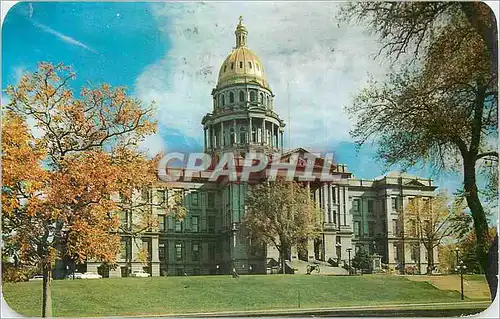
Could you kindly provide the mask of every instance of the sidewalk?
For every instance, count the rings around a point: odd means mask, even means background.
[[[267,316],[282,317],[313,316],[328,316],[335,317],[386,316],[398,317],[409,316],[444,317],[450,317],[474,314],[481,312],[488,308],[491,303],[490,301],[474,302],[462,302],[458,301],[457,303],[436,303],[402,304],[374,306],[357,306],[326,308],[306,308],[284,309],[237,311],[210,312],[181,314],[149,315],[136,316],[127,318],[170,318],[172,317],[193,318],[220,317],[263,317]]]

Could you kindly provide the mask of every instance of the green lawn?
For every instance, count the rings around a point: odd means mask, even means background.
[[[298,293],[300,292],[300,308],[380,305],[387,304],[445,302],[459,302],[459,296],[457,292],[439,290],[428,283],[411,281],[399,276],[383,276],[371,275],[347,277],[341,276],[273,275],[269,276],[242,276],[236,280],[228,276],[168,277],[144,278],[115,278],[95,280],[61,280],[53,282],[53,316],[104,316],[203,312],[235,310],[282,309],[294,309],[298,307]],[[15,311],[26,316],[39,316],[41,301],[41,281],[11,284],[5,282],[3,289],[5,300]]]

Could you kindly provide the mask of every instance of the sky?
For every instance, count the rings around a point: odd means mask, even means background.
[[[24,73],[35,71],[38,61],[60,62],[73,67],[78,77],[70,84],[77,93],[82,86],[94,86],[105,82],[115,86],[125,86],[128,92],[146,103],[154,100],[157,106],[158,133],[147,140],[145,146],[151,155],[161,151],[176,151],[191,152],[202,151],[203,132],[200,119],[211,110],[212,100],[210,93],[215,86],[220,66],[234,45],[234,31],[241,14],[248,31],[248,45],[262,60],[272,90],[275,95],[275,110],[287,123],[285,134],[285,148],[303,147],[314,152],[333,152],[337,163],[346,164],[349,170],[358,178],[372,179],[387,172],[382,163],[375,161],[376,145],[368,144],[357,150],[349,132],[354,123],[343,109],[366,84],[369,77],[381,80],[389,69],[389,62],[375,57],[380,47],[376,38],[363,26],[340,23],[336,18],[339,2],[252,2],[112,3],[22,2],[12,7],[4,19],[2,29],[2,89],[16,84]],[[434,179],[437,185],[452,192],[461,186],[461,177],[457,174],[434,175],[426,167],[410,169],[409,173]],[[8,98],[2,93],[2,104]]]

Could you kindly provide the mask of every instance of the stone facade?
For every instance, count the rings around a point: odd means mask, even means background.
[[[143,269],[155,276],[210,274],[228,274],[234,266],[239,273],[266,273],[266,265],[270,259],[278,260],[278,251],[273,247],[254,248],[238,229],[245,212],[245,200],[252,184],[265,180],[267,175],[258,176],[247,182],[231,182],[226,179],[220,179],[215,182],[209,181],[208,172],[201,172],[196,179],[165,183],[160,181],[148,191],[152,214],[157,215],[160,221],[159,227],[143,234],[141,239],[122,238],[122,252],[118,260],[118,268],[111,270],[104,269],[98,262],[87,262],[87,271],[99,272],[106,276],[125,276],[131,271]],[[436,188],[430,180],[399,173],[392,173],[374,180],[355,179],[344,164],[331,164],[330,171],[334,178],[330,181],[322,181],[318,178],[306,183],[317,206],[321,209],[323,222],[321,236],[317,239],[308,241],[307,252],[300,252],[294,247],[289,258],[310,261],[323,261],[334,260],[340,265],[348,262],[350,249],[352,258],[360,247],[381,256],[381,262],[392,268],[411,265],[425,272],[426,262],[425,248],[418,244],[417,238],[403,236],[402,227],[397,221],[403,208],[412,197],[431,198]],[[213,100],[212,111],[202,118],[204,151],[216,159],[228,151],[243,158],[247,152],[280,153],[285,162],[294,156],[304,160],[308,152],[300,148],[287,152],[283,151],[283,133],[285,124],[274,110],[274,95],[266,79],[263,65],[255,54],[247,48],[247,31],[241,20],[236,30],[236,46],[221,66],[218,83],[212,92]],[[166,210],[154,205],[169,200],[174,192],[180,192],[189,214],[181,221],[176,221],[173,216],[165,216]],[[136,259],[141,246],[148,250],[150,262],[146,267]],[[121,220],[126,224],[132,216],[125,215]],[[317,158],[320,162],[326,159]]]

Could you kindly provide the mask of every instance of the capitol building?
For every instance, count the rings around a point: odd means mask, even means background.
[[[159,180],[153,187],[145,192],[145,198],[152,204],[172,200],[174,194],[180,194],[188,214],[181,220],[177,220],[158,205],[151,205],[151,213],[159,218],[159,225],[138,237],[122,235],[122,250],[117,260],[118,267],[111,269],[104,267],[99,262],[86,262],[86,270],[100,273],[105,277],[129,276],[130,272],[143,269],[154,276],[229,274],[234,267],[238,273],[268,274],[270,264],[278,261],[278,250],[272,246],[257,248],[252,246],[241,230],[240,224],[245,213],[245,200],[251,184],[266,181],[266,171],[251,176],[250,180],[234,182],[225,177],[212,181],[204,171],[187,180],[181,178],[177,181],[167,182]],[[322,215],[321,232],[319,237],[308,241],[306,251],[293,248],[289,257],[290,264],[335,261],[338,269],[352,259],[358,249],[363,248],[371,255],[379,256],[379,262],[394,270],[397,265],[414,266],[424,274],[427,266],[427,252],[417,237],[405,236],[404,225],[399,217],[403,209],[412,198],[432,198],[437,187],[431,179],[421,178],[403,173],[393,172],[373,180],[356,179],[346,166],[338,163],[331,163],[330,173],[334,178],[327,182],[319,178],[305,183]],[[273,107],[277,97],[266,77],[265,65],[254,52],[249,49],[248,31],[241,18],[235,30],[235,46],[220,67],[217,83],[211,93],[211,107],[207,91],[207,113],[201,120],[204,152],[216,160],[228,151],[243,159],[250,151],[271,154],[279,153],[285,163],[295,156],[301,160],[309,154],[307,150],[300,148],[284,151],[283,146],[283,137],[286,124]],[[134,218],[134,211],[122,212],[121,223],[130,223]],[[147,265],[137,259],[137,254],[141,249],[147,250],[149,256]],[[437,264],[437,247],[433,255]],[[182,178],[182,168],[171,168],[179,171]],[[318,163],[327,159],[317,158]]]

